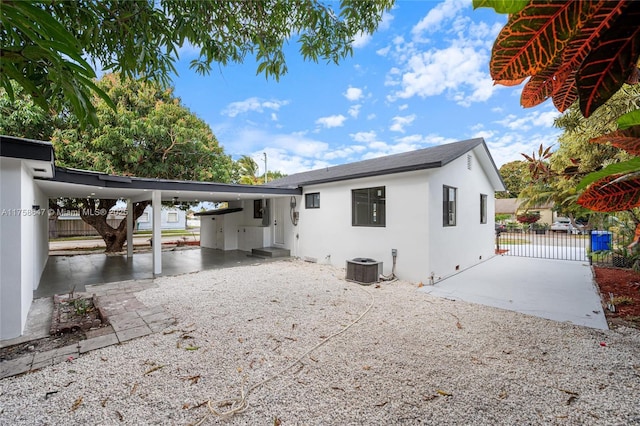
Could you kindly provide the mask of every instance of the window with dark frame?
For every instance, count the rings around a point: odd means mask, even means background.
[[[457,188],[452,187],[444,185],[443,188],[443,226],[456,226],[456,214],[457,192]]]
[[[386,227],[386,203],[385,186],[380,187],[368,188],[352,190],[352,226]]]
[[[306,194],[305,195],[305,208],[309,209],[314,208],[320,208],[320,193],[308,193]]]
[[[263,204],[263,200],[254,200],[254,204],[253,215],[254,219],[259,219],[263,218],[263,211],[264,213]]]
[[[480,194],[480,223],[482,224],[486,224],[487,222],[487,195],[483,194]]]

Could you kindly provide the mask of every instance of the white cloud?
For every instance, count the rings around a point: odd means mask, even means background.
[[[278,121],[278,115],[274,112],[275,113],[271,113],[271,120],[274,121]]]
[[[423,98],[448,93],[451,98],[461,105],[467,106],[472,102],[486,101],[490,98],[496,87],[488,74],[483,71],[489,61],[488,52],[483,50],[476,50],[463,42],[454,44],[447,48],[439,50],[435,49],[414,54],[408,62],[400,82],[402,89],[391,95],[388,100],[393,101],[398,98],[407,99],[417,95]]]
[[[410,106],[407,104],[403,104],[398,106],[398,110],[401,111],[405,110]]]
[[[499,88],[494,86],[487,69],[491,48],[500,25],[489,24],[482,22],[473,22],[464,9],[470,6],[470,2],[463,0],[447,0],[432,8],[429,12],[412,30],[413,39],[408,41],[399,36],[395,38],[387,55],[393,62],[393,67],[387,72],[385,85],[394,89],[388,95],[386,100],[393,102],[399,99],[407,99],[417,96],[424,98],[442,95],[462,106],[469,107],[472,103],[488,101]],[[441,30],[446,24],[448,29],[445,36],[441,36],[426,45],[421,37],[425,34]]]
[[[415,119],[417,115],[413,114],[408,116],[396,116],[392,118],[392,123],[388,130],[392,130],[390,131],[405,133],[404,127],[410,125]]]
[[[553,144],[553,143],[562,132],[558,129],[545,133],[538,131],[531,133],[519,128],[504,132],[497,129],[485,129],[474,132],[471,137],[480,137],[484,138],[490,151],[495,163],[498,168],[508,162],[519,160],[524,160],[522,153],[530,155],[534,150],[536,152],[541,143],[545,147]],[[548,130],[536,128],[542,131]]]
[[[373,120],[378,116],[374,113],[369,113],[371,114],[368,114],[366,118],[368,119],[366,120]]]
[[[350,101],[354,102],[357,101],[363,97],[363,90],[359,88],[353,87],[350,86],[343,95]]]
[[[371,131],[367,132],[359,132],[352,134],[350,134],[350,136],[354,141],[362,143],[370,143],[376,140],[377,136],[376,132],[374,131]]]
[[[283,106],[287,105],[290,101],[286,100],[263,100],[256,97],[252,97],[243,101],[239,101],[228,104],[222,112],[222,114],[233,118],[240,114],[246,113],[252,111],[262,113],[266,109],[277,111]]]
[[[365,46],[370,42],[372,37],[371,34],[363,33],[365,32],[361,32],[357,34],[356,34],[352,43],[353,48],[361,48]]]
[[[315,123],[327,128],[339,127],[343,126],[346,119],[346,117],[341,114],[335,115],[318,118]]]
[[[532,111],[524,116],[518,117],[514,114],[510,114],[500,120],[496,120],[495,123],[499,124],[507,128],[512,130],[527,131],[533,128],[545,127],[548,128],[553,128],[554,119],[562,115],[557,111],[553,110],[544,112],[536,111]]]
[[[353,118],[358,118],[362,105],[358,104],[351,106],[348,111],[348,114]]]
[[[324,159],[329,160],[343,159],[350,158],[361,153],[366,150],[366,147],[362,145],[351,145],[349,146],[341,147],[337,148],[325,153],[323,156]]]
[[[425,17],[420,20],[413,28],[411,32],[415,37],[420,38],[424,32],[434,33],[442,27],[442,25],[455,17],[459,11],[466,7],[470,6],[471,2],[464,0],[446,0],[430,10]]]
[[[387,46],[383,48],[377,50],[376,53],[377,54],[384,57],[388,54],[391,48],[391,46]]]

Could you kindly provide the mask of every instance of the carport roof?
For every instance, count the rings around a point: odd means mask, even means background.
[[[150,200],[152,191],[161,190],[163,202],[177,199],[181,201],[209,201],[218,202],[235,200],[297,195],[301,193],[300,189],[276,187],[269,185],[248,185],[207,182],[171,180],[112,175],[98,172],[59,167],[54,167],[50,177],[34,176],[38,185],[48,197],[99,198],[111,199],[128,198],[134,201]],[[54,164],[54,153],[52,143],[8,136],[0,136],[0,156],[30,161],[34,159],[41,161],[47,159]]]

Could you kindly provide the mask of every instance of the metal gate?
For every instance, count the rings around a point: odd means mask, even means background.
[[[591,251],[591,234],[587,232],[583,234],[575,234],[563,232],[524,230],[510,231],[497,232],[496,237],[496,253],[511,256],[529,257],[551,259],[581,261],[589,261],[588,253]]]

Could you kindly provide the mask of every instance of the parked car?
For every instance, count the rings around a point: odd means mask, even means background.
[[[556,232],[564,232],[574,234],[580,234],[584,233],[585,229],[584,225],[578,224],[575,226],[573,226],[568,218],[558,218],[550,227],[551,231]]]
[[[495,226],[495,230],[497,234],[499,234],[503,232],[506,232],[507,229],[505,225],[503,224],[496,223]]]

